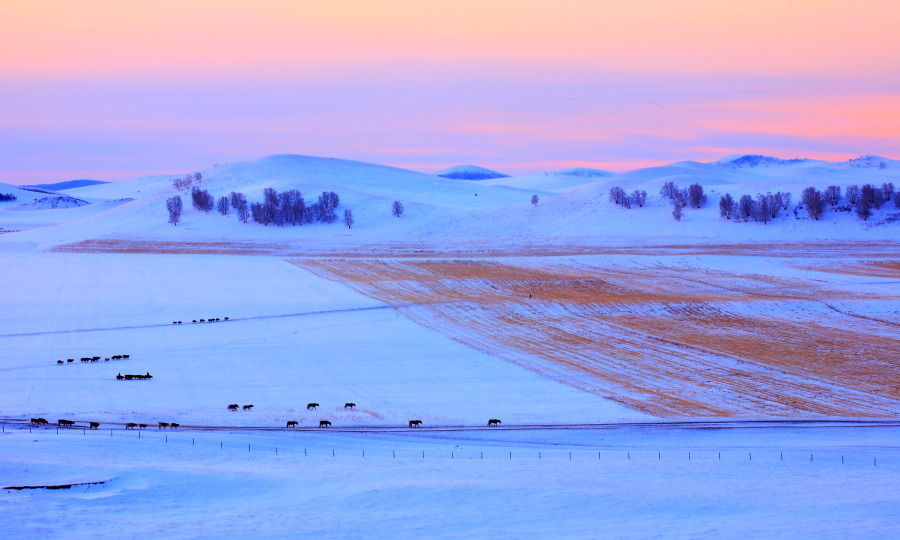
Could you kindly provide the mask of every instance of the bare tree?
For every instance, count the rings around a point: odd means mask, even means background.
[[[764,225],[771,220],[770,196],[760,194],[757,196],[756,207],[756,214],[755,219],[763,223]]]
[[[343,222],[349,229],[353,227],[354,221],[351,210],[345,208],[343,216]]]
[[[892,182],[887,182],[882,184],[882,190],[885,200],[888,201],[892,200],[895,188]]]
[[[893,196],[893,201],[896,209],[900,209],[900,192],[895,192]]]
[[[825,201],[832,206],[835,206],[840,201],[841,197],[841,188],[835,185],[831,185],[826,188],[823,195]]]
[[[646,191],[640,190],[636,190],[631,194],[631,198],[634,203],[638,205],[638,207],[643,207],[646,203],[647,194]]]
[[[755,204],[751,196],[747,195],[742,195],[738,202],[738,216],[746,222],[753,215],[755,211]]]
[[[626,197],[626,192],[619,186],[613,186],[609,192],[609,201],[617,205],[620,205]]]
[[[399,201],[395,200],[392,204],[392,215],[399,218],[404,212],[404,208],[403,204]],[[533,204],[537,204],[534,201]]]
[[[806,208],[808,215],[815,220],[819,220],[824,209],[824,201],[821,192],[812,187],[808,187],[803,190],[802,195],[802,202]]]
[[[217,209],[222,216],[227,215],[230,205],[228,196],[223,196],[219,198],[217,205]]]
[[[702,186],[699,184],[691,184],[688,189],[688,199],[691,205],[695,208],[700,208],[704,204],[706,200],[706,196],[704,194]]]
[[[850,205],[855,205],[860,195],[860,188],[856,185],[851,185],[846,188],[846,196],[847,200]]]
[[[871,216],[871,203],[868,197],[865,196],[865,188],[869,185],[867,185],[862,188],[863,193],[858,200],[855,208],[858,217],[859,217],[865,221]]]
[[[680,222],[683,214],[682,210],[683,206],[681,201],[676,200],[674,202],[672,214],[675,220]]]
[[[180,221],[183,207],[183,203],[180,196],[177,195],[167,199],[166,204],[169,215],[169,222],[176,226]]]
[[[660,190],[660,195],[671,200],[675,195],[678,190],[677,186],[672,182],[670,181],[663,184]]]
[[[791,203],[792,196],[790,192],[786,192],[782,193],[782,209],[786,211],[790,207]]]
[[[538,195],[534,194],[531,198],[531,204],[534,206],[538,205],[539,199]]]
[[[734,209],[735,203],[733,199],[727,192],[725,195],[720,198],[719,207],[720,213],[720,217],[723,217],[727,219],[730,219]]]

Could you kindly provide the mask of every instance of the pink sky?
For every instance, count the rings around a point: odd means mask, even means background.
[[[460,163],[478,164],[512,174],[582,166],[619,170],[688,159],[711,160],[736,152],[839,160],[871,153],[896,158],[900,134],[900,3],[893,1],[782,0],[532,1],[222,1],[30,1],[5,5],[0,32],[0,182],[26,183],[84,178],[114,180],[149,174],[180,172],[277,153],[322,155],[397,165],[428,172]]]

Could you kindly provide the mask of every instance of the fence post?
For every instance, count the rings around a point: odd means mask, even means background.
[[[571,461],[572,457],[572,453],[570,452],[569,452],[569,458]]]
[[[393,458],[396,458],[396,455],[395,450],[392,450],[392,454]]]
[[[541,453],[539,450],[539,461],[541,458]]]
[[[277,456],[278,454],[278,449],[279,448],[275,447],[275,452]]]
[[[628,456],[628,460],[630,460],[630,450],[627,454]]]
[[[752,462],[752,452],[748,452],[750,462],[751,460]]]

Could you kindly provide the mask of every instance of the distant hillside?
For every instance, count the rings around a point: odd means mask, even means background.
[[[94,185],[107,183],[109,182],[86,179],[79,179],[50,184],[41,184],[25,186],[22,187],[27,187],[43,189],[54,191],[59,191]]]
[[[744,155],[740,156],[732,156],[715,162],[722,166],[737,168],[748,167],[748,168],[773,165],[793,165],[807,162],[810,160],[801,158],[789,159],[783,159],[774,157],[759,155]]]
[[[437,176],[453,179],[474,180],[485,180],[499,178],[505,178],[509,176],[507,175],[484,168],[472,165],[459,165],[436,173]]]
[[[597,169],[580,167],[574,167],[556,171],[555,174],[560,175],[571,176],[585,178],[603,178],[612,176],[616,173]]]

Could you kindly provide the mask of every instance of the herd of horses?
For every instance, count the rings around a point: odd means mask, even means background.
[[[158,422],[158,429],[176,429],[180,427],[179,423]],[[130,422],[125,425],[125,429],[144,429],[148,427],[148,424]],[[45,418],[31,418],[31,424],[37,426],[42,426],[50,424]],[[74,427],[75,421],[63,419],[59,419],[56,424],[61,427]],[[417,419],[413,419],[408,422],[409,428],[419,428],[422,424],[422,420]],[[499,426],[502,420],[496,419],[489,419],[487,426],[492,427]],[[299,426],[299,422],[295,420],[291,420],[286,422],[286,428],[295,428]],[[327,428],[332,426],[332,422],[325,420],[320,420],[319,425],[320,428]],[[89,424],[89,429],[99,429],[100,423],[91,421]],[[227,407],[231,410],[237,410],[238,404],[232,404]],[[346,403],[345,408],[354,408],[356,404],[350,403]],[[243,410],[251,410],[254,405],[245,405]],[[309,404],[314,405],[318,406],[318,404]]]
[[[120,355],[113,355],[113,356],[104,358],[100,356],[85,357],[81,357],[80,360],[82,363],[99,362],[101,358],[105,361],[129,359],[131,355],[125,354]],[[66,360],[57,360],[57,365],[71,364],[75,362],[75,358],[70,358]]]
[[[154,378],[148,371],[145,375],[135,374],[130,374],[122,375],[120,372],[116,377],[117,380],[148,380]]]
[[[214,318],[204,319],[192,320],[193,323],[216,322],[221,321],[227,321],[231,318],[227,317],[222,318]],[[178,325],[182,324],[182,321],[173,321],[172,324],[174,325]]]
[[[57,420],[57,425],[61,427],[74,427],[76,422],[74,421],[62,419]],[[49,425],[49,423],[46,419],[42,418],[31,418],[31,424],[37,426]],[[93,422],[89,422],[89,429],[99,429],[100,423],[91,421]]]

